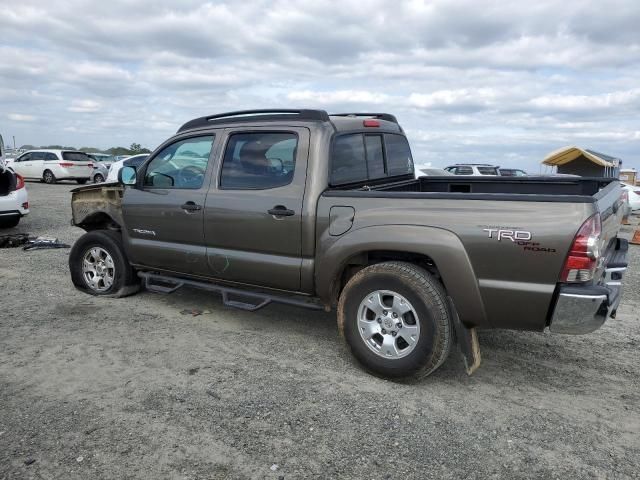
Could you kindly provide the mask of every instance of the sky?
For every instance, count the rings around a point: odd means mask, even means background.
[[[127,0],[57,2],[0,0],[0,132],[8,143],[41,145],[58,144],[106,148],[135,142],[152,149],[176,132],[181,124],[197,116],[250,108],[321,108],[330,112],[377,111],[394,113],[408,134],[416,163],[443,166],[458,162],[488,163],[539,172],[542,157],[566,144],[590,148],[621,158],[625,166],[640,168],[640,0],[489,1],[473,0],[396,1],[384,0],[299,1],[281,0],[205,1]]]

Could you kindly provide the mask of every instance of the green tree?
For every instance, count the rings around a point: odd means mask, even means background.
[[[132,154],[137,154],[141,152],[142,148],[142,146],[138,143],[132,143],[129,148]]]

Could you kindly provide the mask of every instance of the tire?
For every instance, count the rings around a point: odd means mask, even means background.
[[[76,182],[81,185],[83,185],[87,183],[88,179],[77,179]]]
[[[105,230],[97,230],[86,233],[76,241],[71,250],[69,257],[69,265],[72,281],[75,287],[87,293],[98,296],[115,297],[122,297],[134,294],[140,289],[140,282],[135,271],[128,262],[122,244],[120,232]],[[84,262],[89,254],[88,266],[89,270],[93,269],[93,274],[85,271],[85,266]],[[96,278],[96,283],[91,283],[88,278]],[[110,263],[107,258],[111,259]]]
[[[99,173],[95,175],[93,179],[93,183],[102,183],[105,181],[104,177],[100,174]]]
[[[43,173],[42,181],[43,179],[44,183],[51,184],[55,184],[57,180],[56,179],[55,175],[49,170],[45,170]]]
[[[0,228],[11,228],[15,227],[19,224],[21,216],[14,216],[16,217],[4,218],[0,218]]]
[[[384,377],[397,378],[412,376],[425,377],[434,372],[447,358],[453,339],[453,329],[445,291],[440,283],[424,269],[410,263],[393,261],[369,266],[361,270],[350,279],[341,293],[338,306],[338,327],[355,357],[367,370]]]

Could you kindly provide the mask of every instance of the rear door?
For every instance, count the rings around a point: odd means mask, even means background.
[[[210,274],[219,279],[289,290],[299,290],[302,258],[301,239],[301,215],[306,179],[306,171],[309,148],[309,129],[301,127],[270,127],[249,129],[227,129],[221,165],[206,200],[204,223],[204,230]]]
[[[211,159],[214,149],[215,133],[185,137],[169,142],[138,169],[136,188],[127,187],[124,192],[122,211],[127,229],[129,256],[135,263],[164,270],[196,275],[208,275],[209,271],[207,264],[203,232],[203,213],[212,167]]]

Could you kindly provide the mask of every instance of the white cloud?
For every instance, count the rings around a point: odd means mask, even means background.
[[[18,122],[30,122],[35,121],[36,117],[32,115],[16,113],[9,113],[7,116],[8,119],[11,120]]]
[[[102,106],[101,106],[100,102],[88,99],[82,100],[72,100],[71,105],[67,110],[71,112],[82,113],[92,113],[100,111]]]
[[[317,107],[333,111],[370,110],[394,112],[409,133],[416,160],[438,166],[455,161],[473,160],[518,165],[535,170],[544,154],[564,144],[577,143],[634,161],[640,148],[637,120],[640,116],[640,36],[640,3],[635,0],[611,0],[604,9],[601,1],[540,0],[525,7],[518,0],[411,0],[392,2],[381,0],[319,0],[301,3],[294,0],[248,0],[244,2],[193,0],[150,0],[106,2],[23,0],[4,10],[0,55],[0,109],[8,120],[1,126],[3,135],[15,135],[25,143],[109,146],[138,142],[154,148],[189,118],[227,110],[274,107]]]

